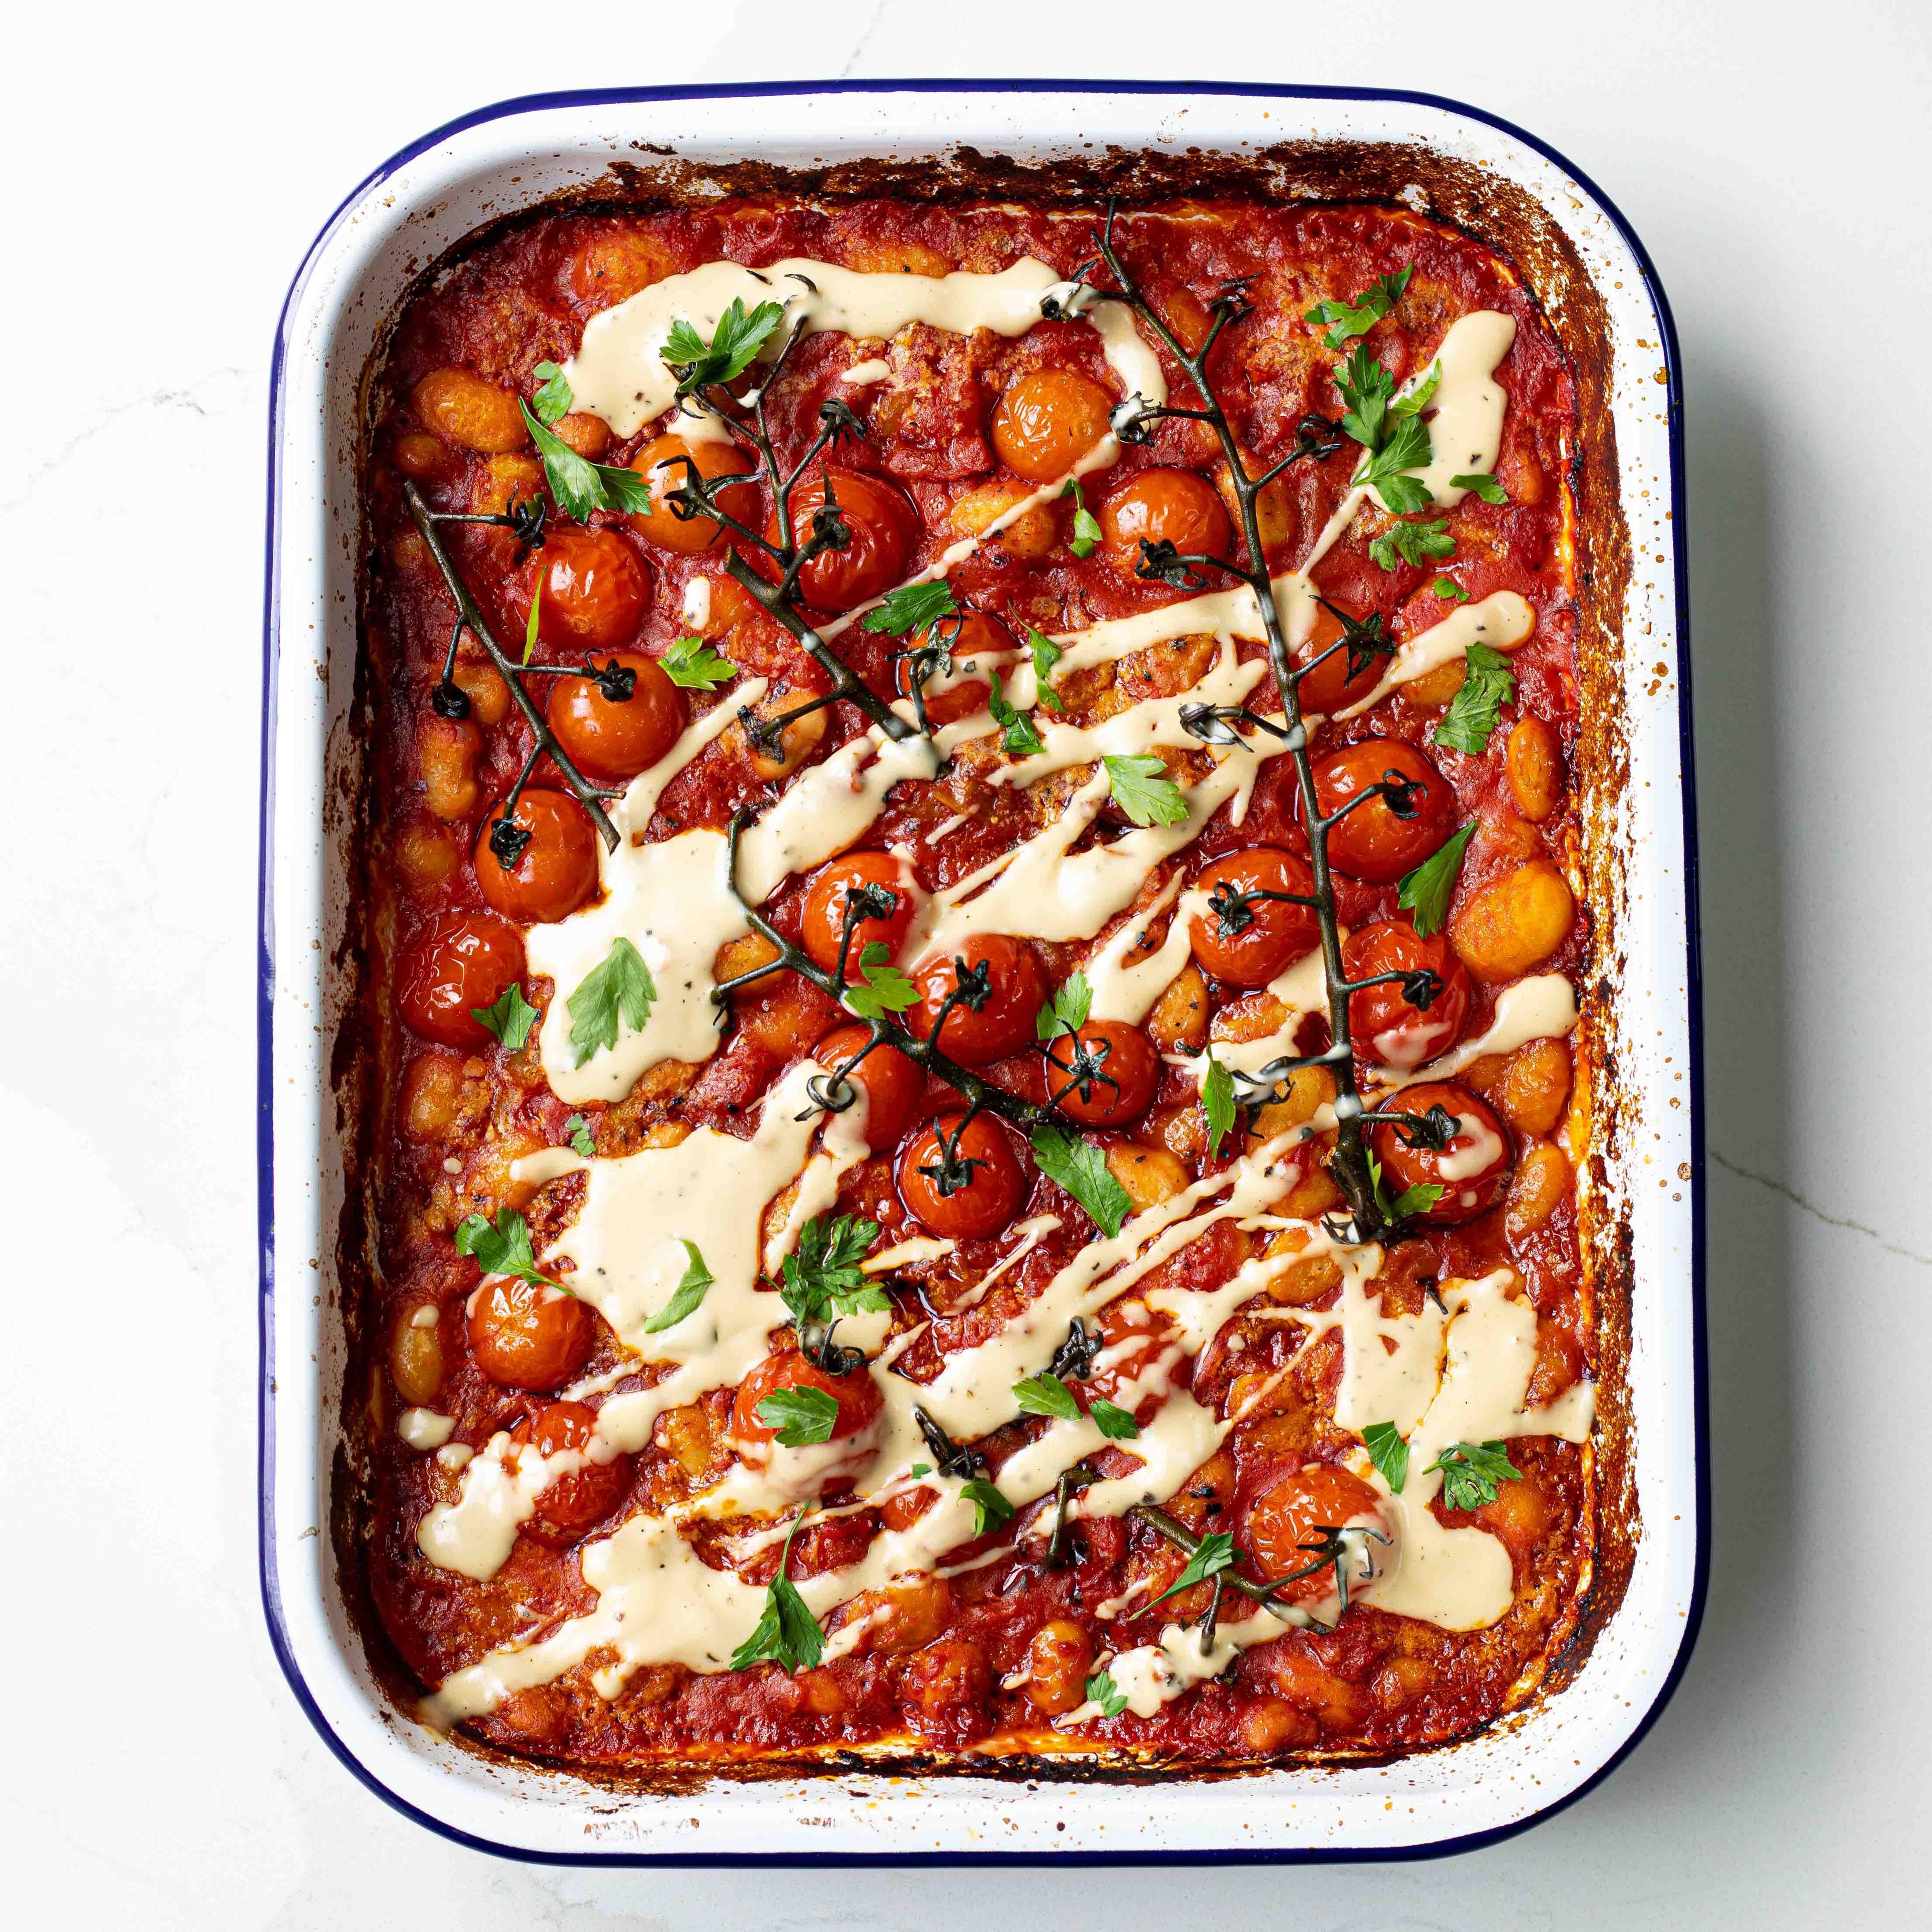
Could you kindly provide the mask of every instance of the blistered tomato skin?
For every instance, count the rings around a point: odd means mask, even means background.
[[[925,1087],[925,1076],[917,1066],[895,1047],[885,1044],[872,1046],[870,1029],[856,1024],[836,1028],[824,1037],[813,1050],[813,1059],[830,1072],[836,1073],[856,1055],[864,1055],[844,1077],[865,1092],[866,1110],[865,1133],[867,1144],[874,1152],[887,1151],[898,1143],[913,1118]]]
[[[863,851],[846,854],[818,870],[808,886],[802,916],[802,944],[809,958],[827,972],[837,970],[844,949],[847,978],[856,982],[864,977],[862,962],[868,945],[886,945],[889,958],[897,956],[916,909],[912,890],[902,881],[900,863],[886,851]],[[844,925],[854,892],[878,896],[877,903],[890,902],[891,910],[883,916],[868,913],[855,920],[848,946]]]
[[[1011,1222],[1024,1195],[1024,1174],[1005,1130],[989,1116],[954,1114],[938,1118],[907,1144],[896,1164],[896,1177],[900,1197],[908,1210],[933,1235],[953,1240],[977,1239],[995,1234]]]
[[[634,640],[650,594],[648,569],[632,547],[614,530],[552,526],[537,557],[534,583],[539,587],[538,636],[544,644],[561,650],[587,647],[610,650]]]
[[[1435,988],[1425,1006],[1411,1002],[1406,986],[1394,981],[1366,988],[1350,995],[1350,1024],[1354,1048],[1365,1059],[1408,1072],[1449,1051],[1460,1037],[1469,1009],[1471,992],[1468,976],[1444,934],[1420,937],[1406,920],[1376,922],[1348,934],[1343,947],[1344,970],[1351,983],[1377,979],[1391,974],[1432,975]]]
[[[1144,470],[1107,495],[1096,514],[1109,562],[1122,576],[1135,578],[1143,555],[1142,544],[1171,543],[1180,555],[1227,556],[1232,539],[1226,509],[1213,483],[1195,472],[1171,469]]]
[[[520,1423],[512,1432],[512,1442],[520,1448],[527,1445],[546,1458],[571,1451],[585,1456],[578,1469],[556,1475],[539,1493],[524,1533],[560,1547],[572,1543],[619,1505],[629,1490],[633,1457],[622,1454],[601,1462],[586,1454],[595,1436],[596,1412],[583,1402],[560,1401],[548,1404],[533,1420]]]
[[[485,1282],[473,1297],[465,1325],[472,1354],[482,1373],[502,1387],[532,1391],[553,1390],[574,1377],[587,1358],[595,1338],[596,1318],[586,1304],[564,1292],[510,1277],[499,1277]]]
[[[1486,1103],[1461,1088],[1449,1083],[1422,1083],[1402,1090],[1378,1112],[1423,1117],[1438,1106],[1459,1123],[1447,1148],[1440,1151],[1411,1144],[1416,1137],[1414,1129],[1368,1116],[1368,1140],[1382,1166],[1387,1190],[1396,1197],[1412,1186],[1438,1186],[1443,1190],[1433,1204],[1412,1211],[1412,1217],[1435,1226],[1456,1226],[1473,1221],[1497,1205],[1506,1191],[1514,1157],[1510,1132]]]
[[[1194,889],[1209,901],[1208,910],[1194,916],[1190,932],[1190,947],[1204,970],[1230,986],[1259,988],[1320,944],[1319,921],[1312,907],[1298,902],[1312,896],[1314,880],[1306,862],[1296,855],[1269,847],[1254,847],[1226,855],[1204,867],[1194,881]]]
[[[1332,1463],[1317,1463],[1285,1474],[1254,1498],[1248,1510],[1246,1539],[1260,1573],[1270,1581],[1306,1570],[1320,1559],[1319,1546],[1327,1532],[1366,1517],[1387,1536],[1380,1495],[1367,1481]],[[1332,1560],[1288,1586],[1282,1594],[1290,1600],[1310,1601],[1336,1593],[1336,1580]]]
[[[1048,367],[1021,376],[1005,391],[994,410],[990,434],[993,448],[1004,464],[1028,481],[1042,484],[1067,475],[1108,432],[1113,398],[1094,380],[1074,370]]]
[[[1337,613],[1342,608],[1326,601],[1316,603],[1314,622],[1309,640],[1293,654],[1297,666],[1315,666],[1302,677],[1296,688],[1303,713],[1329,717],[1369,698],[1387,670],[1392,652],[1360,652],[1358,668],[1351,672],[1349,650],[1342,644],[1346,628]]]
[[[1123,1022],[1090,1020],[1072,1034],[1061,1033],[1046,1048],[1048,1097],[1060,1112],[1084,1126],[1101,1129],[1123,1126],[1144,1114],[1154,1098],[1160,1075],[1160,1060],[1144,1032]]]
[[[648,480],[651,493],[651,508],[631,515],[631,526],[656,548],[681,554],[694,554],[719,546],[728,533],[724,525],[710,516],[680,518],[668,499],[688,484],[693,467],[707,483],[719,477],[748,474],[756,466],[730,444],[706,442],[692,443],[674,434],[655,438],[632,458],[629,466]],[[760,495],[754,484],[731,484],[716,495],[719,508],[740,523],[756,526]]]
[[[484,914],[451,914],[440,916],[417,937],[406,955],[398,982],[398,1002],[404,1018],[416,1032],[446,1046],[478,1048],[488,1044],[493,1036],[474,1016],[476,1010],[490,1007],[524,973],[524,951],[520,933],[506,921]]]
[[[926,707],[928,723],[936,729],[974,716],[987,709],[991,686],[986,679],[963,674],[966,667],[989,658],[999,668],[1018,652],[1019,646],[1012,632],[998,619],[977,610],[967,610],[952,620],[943,620],[933,632],[904,639],[894,663],[896,685],[900,696],[910,696],[914,652],[934,638],[949,653],[962,674],[944,690],[934,690],[933,678],[927,678]]]
[[[629,673],[632,683],[628,694],[612,696],[596,677],[554,679],[545,718],[567,754],[588,778],[608,782],[626,781],[653,766],[668,752],[684,728],[684,706],[682,695],[657,662],[640,652],[615,652],[596,659],[598,668]]]
[[[982,934],[970,938],[951,956],[929,961],[910,975],[921,999],[906,1016],[913,1030],[921,1037],[932,1037],[935,1021],[940,1027],[936,1043],[940,1052],[962,1066],[981,1066],[1018,1052],[1034,1040],[1036,1019],[1047,995],[1046,979],[1038,956],[1027,942],[1001,934]],[[964,991],[948,1010],[945,1003],[964,986]]]
[[[767,1420],[758,1414],[760,1405],[782,1389],[812,1389],[830,1396],[838,1405],[829,1440],[836,1442],[853,1437],[872,1424],[881,1410],[882,1400],[875,1382],[862,1366],[840,1376],[830,1375],[794,1348],[767,1358],[750,1372],[740,1387],[733,1405],[731,1432],[735,1441],[762,1461],[784,1424]]]
[[[506,866],[491,845],[493,828],[506,817],[500,807],[486,814],[472,854],[478,883],[485,899],[499,912],[523,925],[556,922],[590,899],[598,883],[598,836],[588,814],[574,796],[532,787],[524,791],[508,821],[530,837],[513,863]]]
[[[1348,877],[1378,884],[1394,883],[1433,854],[1455,830],[1456,798],[1453,790],[1427,757],[1401,740],[1372,737],[1328,754],[1317,761],[1314,772],[1318,801],[1324,817],[1331,818],[1378,786],[1389,788],[1348,810],[1328,832],[1330,866]]]
[[[805,601],[815,610],[836,614],[881,596],[906,577],[919,521],[910,500],[895,484],[863,472],[836,468],[806,479],[790,495],[794,540],[802,546],[814,531],[817,513],[826,505],[827,476],[839,516],[850,536],[843,549],[823,550],[804,565],[799,575],[800,590]],[[779,532],[775,514],[767,524],[767,538],[776,543]]]

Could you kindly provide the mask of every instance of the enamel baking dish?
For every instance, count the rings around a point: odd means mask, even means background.
[[[433,1828],[482,1849],[543,1860],[608,1862],[1318,1859],[1403,1856],[1470,1847],[1551,1814],[1605,1775],[1654,1719],[1683,1669],[1701,1610],[1707,1537],[1702,1356],[1702,1190],[1695,872],[1678,378],[1670,315],[1641,246],[1610,202],[1558,155],[1489,116],[1426,97],[1209,86],[874,83],[548,96],[492,107],[428,136],[373,173],[344,202],[309,252],[287,299],[274,351],[266,626],[260,968],[261,1568],[272,1637],[296,1696],[344,1765],[387,1802]],[[494,1759],[424,1729],[371,1667],[338,1573],[339,1435],[348,1353],[334,1256],[345,1202],[331,1048],[354,986],[346,880],[355,830],[358,384],[384,324],[416,275],[468,232],[536,201],[669,158],[692,170],[752,159],[803,170],[884,158],[917,170],[964,149],[1039,166],[1144,155],[1184,182],[1190,158],[1287,154],[1322,193],[1354,165],[1394,200],[1482,224],[1492,201],[1534,209],[1550,244],[1523,272],[1552,312],[1587,293],[1597,326],[1598,409],[1583,434],[1621,514],[1622,610],[1607,616],[1591,703],[1618,721],[1586,818],[1593,906],[1610,940],[1586,975],[1586,1001],[1608,1038],[1596,1076],[1610,1144],[1592,1183],[1630,1299],[1615,1488],[1626,1533],[1612,1603],[1546,1695],[1462,1744],[1380,1764],[1283,1768],[1228,1778],[1050,1780],[839,1772],[632,1790]]]

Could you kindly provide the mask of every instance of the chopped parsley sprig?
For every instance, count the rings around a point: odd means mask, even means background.
[[[818,1667],[824,1653],[824,1637],[815,1618],[786,1574],[792,1542],[812,1505],[807,1504],[794,1520],[784,1541],[776,1574],[768,1589],[762,1615],[753,1632],[734,1654],[730,1664],[733,1670],[742,1670],[764,1660],[777,1663],[790,1672]]]

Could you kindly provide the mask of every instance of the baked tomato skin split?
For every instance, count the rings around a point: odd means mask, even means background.
[[[1006,1131],[987,1114],[955,1114],[938,1118],[912,1139],[901,1153],[895,1169],[899,1196],[908,1210],[934,1236],[957,1240],[978,1239],[999,1232],[1011,1222],[1024,1196],[1024,1177]]]

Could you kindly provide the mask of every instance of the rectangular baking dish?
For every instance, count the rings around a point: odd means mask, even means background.
[[[308,253],[286,302],[273,360],[266,615],[260,1021],[261,1583],[272,1640],[296,1696],[338,1756],[378,1796],[431,1828],[481,1849],[538,1860],[670,1862],[1389,1858],[1468,1848],[1549,1815],[1603,1778],[1655,1718],[1684,1666],[1702,1606],[1707,1536],[1702,1312],[1703,1211],[1694,838],[1682,536],[1680,396],[1670,316],[1640,244],[1610,202],[1560,156],[1493,118],[1427,96],[1283,88],[1048,82],[835,84],[548,95],[495,106],[431,134],[380,168],[346,200]],[[1559,326],[1587,308],[1605,382],[1583,416],[1584,451],[1625,539],[1614,560],[1622,609],[1601,611],[1586,699],[1604,722],[1587,765],[1587,870],[1602,938],[1584,999],[1604,1042],[1596,1061],[1604,1149],[1586,1185],[1609,1291],[1625,1300],[1616,1444],[1599,1468],[1624,1534],[1598,1575],[1600,1605],[1550,1693],[1461,1744],[1381,1764],[1283,1768],[1226,1779],[1045,1780],[843,1772],[632,1790],[492,1758],[423,1729],[367,1656],[341,1572],[340,1427],[349,1359],[336,1250],[347,1204],[332,1048],[356,984],[349,887],[358,790],[350,712],[356,674],[359,378],[388,316],[423,268],[479,225],[627,169],[760,162],[805,171],[885,158],[916,168],[962,154],[1085,171],[1137,166],[1186,184],[1196,156],[1265,170],[1284,192],[1393,200],[1443,215],[1505,248]]]

